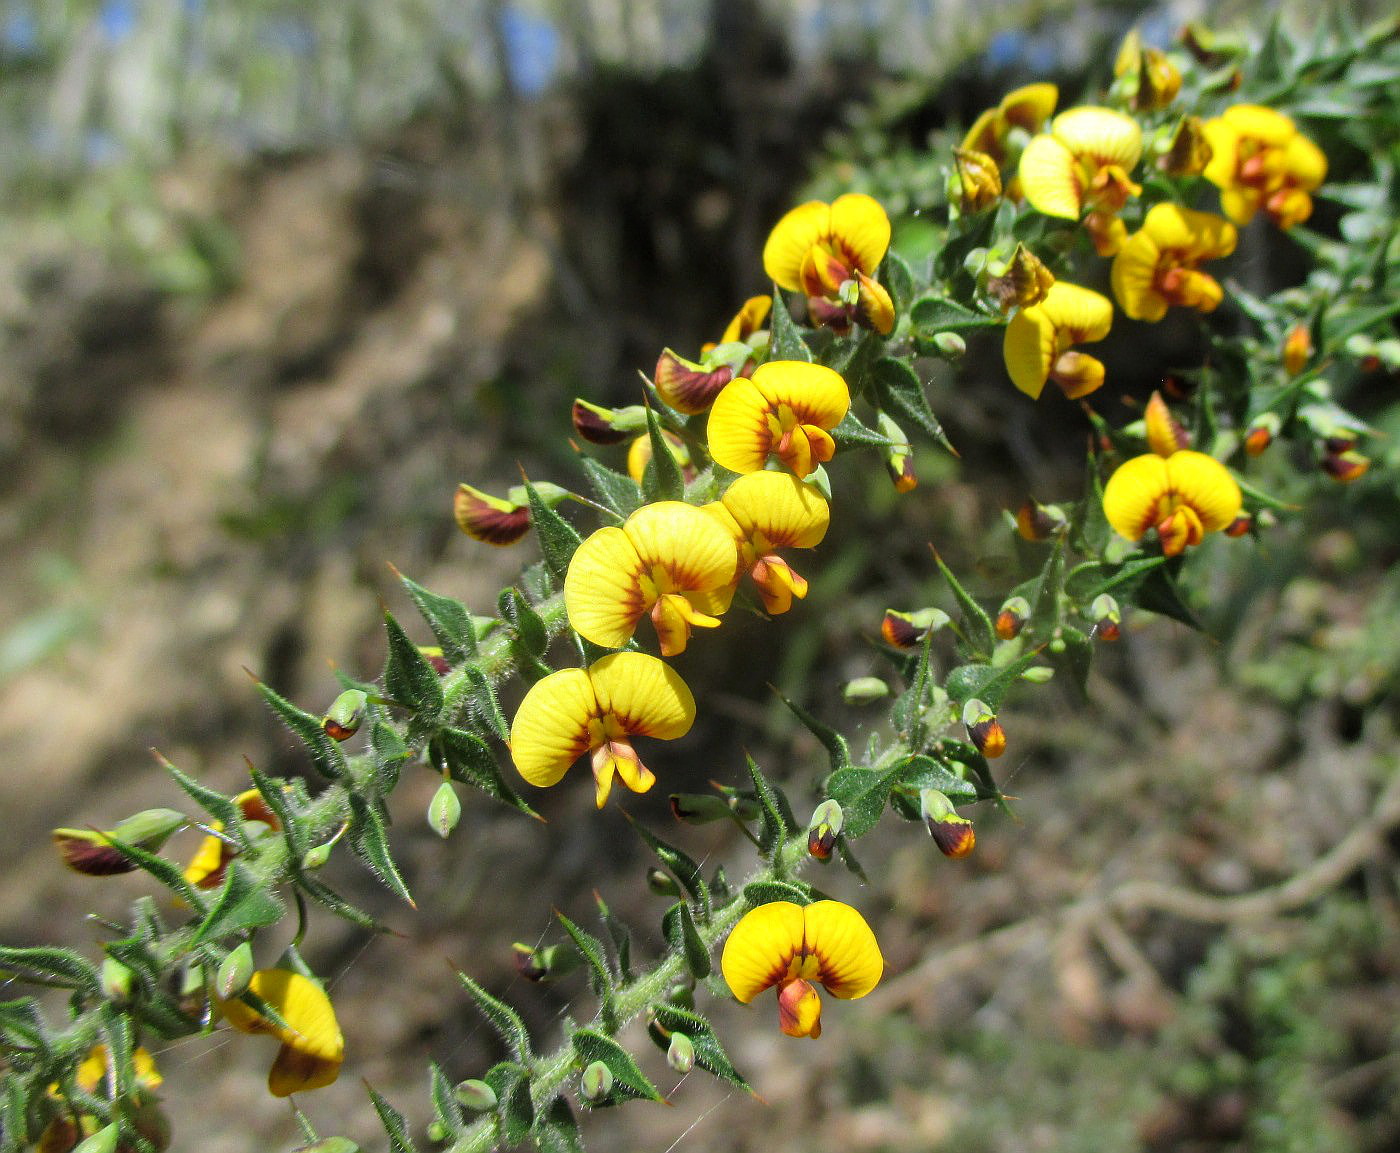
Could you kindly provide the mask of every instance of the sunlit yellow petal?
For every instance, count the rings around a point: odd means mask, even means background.
[[[622,528],[607,526],[586,537],[574,553],[564,582],[565,605],[571,627],[581,635],[596,644],[611,648],[623,647],[631,637],[641,617],[651,606],[641,587],[641,579],[650,567],[638,554],[632,539]]]
[[[1132,541],[1138,540],[1157,523],[1159,504],[1170,492],[1170,483],[1166,459],[1154,454],[1147,454],[1126,461],[1110,477],[1104,489],[1103,506],[1106,519],[1119,534]]]
[[[672,586],[664,591],[704,590],[727,584],[734,577],[736,561],[732,537],[712,518],[694,506],[675,501],[662,501],[643,506],[629,517],[623,529],[644,569],[663,568]]]
[[[1056,354],[1056,329],[1052,321],[1044,314],[1042,306],[1036,305],[1019,311],[1006,326],[1003,342],[1004,363],[1015,386],[1033,399],[1038,398],[1044,387]]]
[[[1175,453],[1166,462],[1168,480],[1171,488],[1183,502],[1195,511],[1206,533],[1221,531],[1235,519],[1242,505],[1242,496],[1239,486],[1225,466],[1209,455],[1189,450]]]
[[[748,298],[727,326],[720,340],[721,344],[737,341],[747,341],[750,336],[761,329],[771,310],[772,304],[772,297],[766,294]]]
[[[600,712],[612,714],[626,732],[664,739],[676,739],[688,732],[695,717],[695,702],[690,690],[675,670],[657,658],[642,653],[624,652],[608,655],[592,665],[588,671]]]
[[[1225,122],[1240,135],[1270,146],[1280,147],[1287,144],[1289,140],[1296,132],[1296,126],[1289,117],[1266,106],[1248,104],[1232,105],[1223,115]]]
[[[1036,132],[1053,113],[1058,99],[1058,87],[1053,83],[1039,82],[1017,88],[1006,94],[1000,102],[999,111],[1007,123],[1030,133]]]
[[[758,367],[751,379],[753,386],[766,400],[770,408],[777,405],[788,405],[800,422],[813,424],[823,429],[832,429],[845,417],[850,405],[850,395],[845,381],[837,372],[823,365],[798,361],[770,361]]]
[[[770,234],[764,247],[763,262],[766,275],[786,291],[798,291],[801,285],[800,275],[803,262],[811,248],[828,234],[831,209],[827,203],[820,201],[810,201],[793,209],[783,216]]]
[[[1161,203],[1153,207],[1144,219],[1142,230],[1153,238],[1160,250],[1174,250],[1187,259],[1194,261],[1223,258],[1234,251],[1237,241],[1237,231],[1231,223],[1216,214],[1196,211],[1171,203]]]
[[[1105,338],[1110,330],[1113,312],[1111,300],[1099,293],[1065,281],[1056,281],[1038,307],[1060,333],[1068,335],[1068,344],[1096,342]]]
[[[827,502],[815,488],[788,473],[766,471],[748,474],[736,480],[724,494],[722,503],[743,535],[751,540],[761,536],[755,543],[760,550],[790,547],[808,548],[816,546],[824,537],[829,526],[830,512]]]
[[[565,669],[553,673],[532,685],[516,713],[511,730],[510,749],[513,762],[523,778],[532,785],[547,787],[557,783],[578,758],[591,747],[589,724],[601,710],[587,671],[580,669]]]
[[[1091,106],[1083,106],[1070,109],[1056,117],[1051,126],[1053,135],[1065,144],[1071,153],[1080,159],[1091,158],[1100,166],[1115,165],[1130,175],[1142,155],[1142,131],[1134,119],[1107,108]]]
[[[746,913],[730,933],[721,955],[721,969],[732,994],[742,1003],[748,1003],[759,993],[786,976],[790,960],[801,951],[804,939],[805,921],[802,907],[791,902],[777,901],[760,905]]]
[[[1166,314],[1169,302],[1156,290],[1155,283],[1161,250],[1145,229],[1128,238],[1114,259],[1111,271],[1111,283],[1114,296],[1125,315],[1133,319],[1155,322],[1161,320]]]
[[[1256,190],[1245,188],[1224,188],[1220,194],[1222,212],[1234,223],[1242,226],[1250,222],[1258,210],[1262,198]]]
[[[873,932],[858,910],[842,902],[826,900],[814,903],[803,910],[805,922],[804,950],[819,956],[821,964],[819,978],[826,989],[840,999],[862,998],[877,985],[884,971],[884,962]]]
[[[1285,152],[1286,173],[1291,183],[1308,192],[1322,185],[1327,173],[1327,158],[1320,148],[1309,138],[1301,134],[1296,134],[1288,140]]]
[[[1005,155],[999,128],[1002,123],[1001,111],[995,107],[984,111],[979,115],[968,130],[961,144],[961,149],[976,151],[990,156],[999,162],[1004,161]]]
[[[1210,182],[1221,188],[1227,188],[1235,181],[1239,160],[1240,132],[1227,120],[1222,117],[1206,121],[1202,126],[1202,132],[1212,155],[1201,174]]]
[[[201,840],[183,874],[186,880],[199,888],[211,888],[221,883],[228,860],[234,855],[232,847],[227,845],[220,837],[206,834]]]
[[[249,991],[275,1009],[285,1024],[277,1024],[238,999],[221,1002],[221,1011],[232,1027],[244,1033],[268,1033],[284,1043],[269,1078],[269,1088],[277,1097],[322,1086],[335,1081],[343,1056],[344,1042],[329,998],[319,984],[300,974],[283,968],[255,972],[249,986]]]
[[[830,207],[830,229],[832,238],[845,254],[853,258],[855,266],[852,270],[873,274],[883,259],[890,243],[891,225],[884,208],[873,197],[858,193],[849,193],[836,199]]]
[[[750,378],[732,380],[719,394],[710,412],[707,429],[710,452],[716,463],[733,472],[748,473],[763,469],[772,445],[772,433],[768,422],[769,402]]]
[[[1073,154],[1065,144],[1051,134],[1042,134],[1033,138],[1022,152],[1018,174],[1024,198],[1043,215],[1073,220],[1078,218],[1083,206],[1083,189]]]

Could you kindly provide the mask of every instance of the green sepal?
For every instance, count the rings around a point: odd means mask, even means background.
[[[507,741],[509,736],[509,726],[501,709],[494,685],[481,669],[472,663],[464,667],[464,674],[470,687],[467,697],[471,713],[481,724],[501,741]]]
[[[459,600],[434,593],[394,570],[401,583],[428,625],[443,652],[444,659],[454,665],[477,655],[477,640],[471,613]]]
[[[430,1061],[430,1094],[435,1118],[445,1131],[449,1140],[455,1141],[463,1134],[466,1128],[461,1107],[455,1099],[453,1091],[454,1085],[446,1076],[436,1061]]]
[[[850,767],[852,763],[848,743],[843,735],[833,728],[818,719],[802,707],[779,692],[779,698],[826,750],[833,770]]]
[[[603,943],[594,935],[580,927],[560,911],[555,910],[555,916],[573,941],[579,952],[590,968],[590,984],[593,990],[604,1002],[604,1018],[610,1016],[610,1001],[616,978],[608,964]]]
[[[1041,657],[1041,648],[1037,648],[1000,667],[980,663],[966,664],[953,669],[948,676],[945,685],[949,699],[960,706],[975,697],[981,699],[995,712],[1010,687],[1018,681],[1022,673]]]
[[[414,755],[395,727],[376,719],[371,729],[370,745],[376,767],[375,780],[380,795],[387,796],[396,788],[403,765]]]
[[[528,1070],[517,1062],[498,1062],[482,1077],[497,1095],[501,1132],[505,1145],[514,1146],[524,1140],[534,1127],[535,1117]]]
[[[802,337],[793,320],[786,301],[780,289],[775,284],[772,292],[773,304],[770,320],[770,361],[778,360],[811,362],[813,358],[811,350]]]
[[[273,690],[264,682],[257,680],[256,689],[283,722],[304,744],[316,769],[321,775],[330,779],[340,778],[345,768],[344,755],[339,745],[324,732],[320,718],[304,711]]]
[[[750,908],[778,901],[785,901],[804,906],[812,902],[808,887],[780,881],[772,880],[751,882],[743,887],[744,898]]]
[[[537,819],[539,815],[507,785],[501,774],[496,758],[483,740],[475,734],[464,730],[449,727],[439,730],[430,745],[429,754],[433,764],[446,766],[453,779],[477,787],[503,803]]]
[[[585,1153],[578,1123],[568,1102],[562,1095],[557,1095],[537,1116],[530,1135],[539,1153]]]
[[[666,1002],[660,1002],[650,1006],[650,1017],[667,1033],[682,1032],[690,1039],[694,1048],[696,1064],[721,1080],[753,1094],[754,1090],[732,1064],[708,1020],[700,1014]],[[663,1050],[666,1043],[652,1035]]]
[[[235,859],[228,863],[222,887],[206,917],[196,930],[190,942],[192,948],[207,941],[275,924],[285,913],[285,905],[272,891],[258,880],[243,861]]]
[[[354,793],[348,793],[348,799],[352,822],[349,837],[352,850],[380,882],[412,907],[416,906],[389,848],[384,818],[376,803]]]
[[[388,610],[384,610],[384,621],[388,642],[388,656],[384,676],[387,693],[393,700],[414,710],[409,727],[409,743],[415,743],[434,730],[444,707],[444,697],[440,676]]]
[[[642,1072],[633,1058],[620,1044],[605,1034],[588,1028],[581,1028],[574,1031],[570,1042],[580,1064],[585,1066],[595,1061],[601,1061],[613,1075],[614,1086],[607,1103],[630,1098],[664,1102],[665,1098]]]
[[[222,832],[238,841],[241,852],[252,852],[253,846],[244,827],[241,811],[233,800],[218,791],[208,788],[184,772],[157,751],[155,756],[159,764],[167,771],[186,794],[222,825]]]
[[[935,549],[933,555],[938,568],[952,591],[963,614],[964,638],[973,656],[986,657],[990,655],[995,645],[995,632],[992,620],[982,607],[964,588]]]
[[[776,857],[787,837],[797,832],[798,826],[788,802],[782,791],[768,781],[751,757],[746,755],[747,766],[760,805],[762,824],[759,840],[761,853],[769,857]]]
[[[697,906],[702,921],[707,921],[711,912],[711,897],[699,864],[687,854],[658,837],[641,824],[624,813],[633,829],[648,845],[661,863],[675,875],[676,879],[689,897]]]
[[[17,976],[44,984],[74,989],[94,999],[101,995],[101,979],[98,969],[85,959],[72,950],[52,947],[35,947],[23,948],[0,946],[0,970],[11,970]]]
[[[419,1153],[408,1134],[408,1126],[405,1117],[371,1086],[366,1082],[365,1087],[389,1139],[391,1149],[396,1153]]]
[[[879,408],[894,411],[918,427],[956,457],[956,451],[930,407],[921,381],[907,361],[893,357],[882,357],[874,365],[871,376]]]
[[[498,599],[498,609],[510,632],[517,657],[523,656],[527,661],[535,661],[543,656],[548,645],[548,633],[543,621],[520,590],[511,587],[503,590]]]
[[[642,488],[647,501],[681,500],[684,493],[684,479],[680,468],[664,435],[662,423],[654,410],[648,407],[647,412],[648,434],[652,449],[652,457],[645,467]]]
[[[542,499],[533,484],[527,478],[524,482],[530,509],[530,522],[537,535],[545,565],[557,582],[563,582],[574,552],[582,542],[580,534],[556,510]]]
[[[582,468],[601,505],[617,516],[620,520],[624,520],[645,502],[645,496],[641,489],[630,476],[610,469],[591,457],[582,457]]]
[[[663,933],[670,944],[684,955],[689,970],[695,978],[704,979],[713,969],[709,952],[699,934],[688,903],[684,901],[678,901],[669,907],[662,921]]]
[[[492,995],[470,977],[460,971],[456,971],[457,977],[483,1014],[505,1042],[517,1061],[527,1064],[533,1059],[529,1035],[523,1020],[515,1009]],[[499,1097],[504,1100],[505,1094],[493,1083]],[[490,1074],[486,1078],[490,1083]]]
[[[595,899],[601,919],[612,943],[618,971],[622,980],[626,983],[632,979],[630,950],[631,946],[631,935],[627,924],[613,914],[601,895],[595,892]]]

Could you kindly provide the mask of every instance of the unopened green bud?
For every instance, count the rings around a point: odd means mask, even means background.
[[[134,980],[134,974],[130,968],[111,956],[105,956],[100,971],[100,981],[103,994],[106,998],[119,1005],[124,1005],[130,1001]]]
[[[153,852],[159,849],[171,835],[187,826],[189,822],[184,814],[168,808],[152,808],[138,813],[122,821],[109,834],[115,839]]]
[[[117,1148],[120,1132],[118,1123],[112,1123],[97,1131],[72,1149],[72,1153],[114,1153]]]
[[[843,700],[848,704],[857,705],[871,703],[887,697],[891,690],[883,679],[873,676],[854,678],[843,687]]]
[[[959,334],[954,332],[941,332],[934,335],[931,342],[938,355],[947,361],[956,361],[964,356],[967,348],[965,339]]]
[[[1055,669],[1050,666],[1037,665],[1025,669],[1020,675],[1022,680],[1034,684],[1045,684],[1050,682],[1055,674]]]
[[[541,481],[532,484],[537,495],[546,506],[554,508],[572,495],[569,490],[551,482]],[[521,507],[528,507],[529,499],[527,490],[523,484],[509,489],[505,498],[511,503]]]
[[[600,1060],[595,1060],[587,1065],[581,1074],[579,1092],[584,1101],[590,1104],[597,1104],[606,1100],[612,1092],[614,1085],[614,1077],[607,1065]]]
[[[441,1121],[433,1120],[427,1126],[425,1132],[427,1139],[435,1143],[442,1143],[448,1140],[450,1134],[445,1125]]]
[[[676,819],[688,823],[706,823],[730,818],[731,810],[726,801],[721,797],[709,794],[676,793],[669,796],[671,810]]]
[[[328,861],[331,851],[331,843],[322,843],[312,847],[303,855],[301,863],[303,870],[314,871],[323,867]]]
[[[808,825],[808,850],[810,855],[819,860],[825,861],[830,858],[836,841],[840,834],[844,823],[844,813],[839,803],[832,799],[828,799],[817,806]]]
[[[460,819],[462,810],[461,803],[451,781],[444,780],[439,786],[434,795],[428,809],[428,824],[441,837],[446,839],[456,827]]]
[[[694,1045],[686,1034],[679,1032],[672,1032],[667,1053],[667,1063],[673,1071],[682,1074],[690,1072],[695,1063],[695,1056]]]
[[[497,1096],[493,1088],[484,1080],[476,1079],[468,1079],[460,1082],[454,1087],[453,1097],[463,1108],[476,1112],[487,1112],[495,1109],[497,1105]]]
[[[649,889],[658,895],[669,897],[675,897],[680,895],[680,889],[674,878],[663,870],[655,866],[647,869],[646,880]]]
[[[222,961],[216,974],[215,985],[219,997],[223,1000],[229,1000],[239,995],[248,988],[255,970],[255,965],[251,945],[245,941],[232,950]]]
[[[337,697],[321,721],[322,728],[333,740],[340,741],[348,740],[358,732],[364,719],[368,703],[368,697],[364,691],[356,689],[347,689]]]

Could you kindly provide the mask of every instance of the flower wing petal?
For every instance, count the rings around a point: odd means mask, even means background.
[[[803,908],[791,902],[777,901],[760,905],[746,913],[730,933],[721,955],[721,970],[732,993],[742,1003],[748,1003],[763,990],[775,984],[786,975],[791,959],[801,951],[804,938],[805,921]]]
[[[587,672],[600,710],[615,717],[627,733],[675,740],[688,732],[695,717],[695,702],[690,690],[676,671],[659,659],[643,653],[624,652],[609,655],[594,663]]]
[[[880,203],[872,197],[859,193],[847,193],[833,202],[830,209],[830,229],[832,238],[855,261],[856,269],[872,276],[888,251],[891,235],[891,226],[888,216]]]
[[[1239,513],[1242,503],[1241,489],[1227,468],[1213,457],[1196,451],[1184,450],[1175,453],[1165,461],[1170,486],[1183,501],[1195,510],[1205,532],[1217,532],[1229,525]]]
[[[1003,344],[1003,354],[1006,367],[1015,386],[1033,399],[1038,398],[1044,388],[1056,351],[1056,327],[1043,311],[1043,304],[1020,310],[1006,326]]]
[[[874,989],[883,975],[884,961],[872,930],[858,911],[842,902],[826,900],[809,905],[803,910],[805,922],[804,950],[819,957],[821,966],[819,979],[826,989],[839,999],[861,998]]]
[[[633,541],[622,528],[607,526],[591,534],[579,546],[571,560],[565,580],[565,604],[571,627],[587,639],[604,647],[620,648],[631,638],[638,622],[650,606],[639,583],[648,566],[639,556]]]
[[[1161,251],[1145,226],[1143,231],[1135,233],[1127,240],[1114,258],[1111,271],[1111,283],[1114,296],[1125,314],[1133,319],[1155,322],[1161,320],[1166,313],[1168,305],[1166,298],[1154,288]]]
[[[510,737],[510,749],[513,762],[523,778],[531,784],[545,788],[556,784],[579,757],[592,746],[588,724],[599,715],[599,703],[588,673],[581,669],[564,669],[551,674],[532,685],[515,714]]]
[[[1077,175],[1074,157],[1066,145],[1051,134],[1039,134],[1028,143],[1021,156],[1018,174],[1024,196],[1033,208],[1045,215],[1073,220],[1079,217],[1083,204],[1083,190]]]
[[[1171,490],[1166,459],[1150,453],[1126,461],[1110,477],[1104,489],[1103,506],[1106,519],[1119,534],[1132,541],[1138,540],[1156,523],[1159,502]]]
[[[750,378],[739,378],[728,383],[716,398],[710,413],[707,429],[711,456],[716,463],[733,472],[742,473],[756,472],[764,467],[772,444],[772,434],[768,423],[769,403]]]
[[[800,272],[808,251],[829,235],[831,208],[826,202],[810,201],[791,210],[783,216],[767,238],[763,254],[763,262],[766,275],[787,291],[798,291],[801,286]]]

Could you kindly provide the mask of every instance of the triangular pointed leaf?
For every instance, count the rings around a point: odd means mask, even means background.
[[[634,1059],[620,1044],[607,1035],[592,1029],[580,1028],[573,1033],[571,1043],[579,1062],[585,1066],[595,1061],[601,1061],[612,1074],[614,1084],[611,1099],[618,1100],[632,1098],[664,1102],[664,1097],[641,1071]]]
[[[708,887],[703,877],[699,864],[687,854],[658,837],[641,824],[629,817],[629,822],[637,833],[653,851],[661,863],[675,874],[677,880],[698,909],[702,920],[708,920],[711,909],[711,901]]]
[[[680,500],[684,493],[684,479],[671,447],[667,441],[659,418],[653,409],[647,408],[648,433],[653,455],[645,468],[643,489],[648,501]]]
[[[20,948],[0,946],[0,969],[13,970],[22,976],[36,979],[44,983],[79,990],[92,998],[100,995],[101,981],[97,968],[70,949],[43,947]]]
[[[483,740],[474,733],[450,727],[439,731],[429,748],[434,764],[445,765],[454,779],[481,789],[498,800],[530,816],[538,818],[538,814],[507,785],[501,773],[495,756]]]
[[[848,767],[852,764],[848,743],[842,734],[819,720],[802,707],[779,692],[778,697],[797,717],[808,731],[814,735],[826,750],[833,770],[837,770]]]
[[[389,1138],[391,1149],[396,1153],[418,1153],[417,1149],[408,1134],[408,1128],[406,1118],[372,1087],[365,1084],[373,1105]]]
[[[155,755],[158,762],[172,777],[180,787],[216,821],[220,823],[224,832],[237,840],[242,851],[248,852],[252,847],[243,824],[241,812],[234,801],[220,792],[209,788],[183,772],[157,751]]]
[[[580,927],[564,914],[556,910],[555,915],[578,949],[590,968],[590,982],[595,993],[602,998],[610,998],[616,978],[608,965],[604,945],[597,937]]]
[[[383,614],[388,643],[388,658],[384,675],[385,687],[390,698],[414,710],[410,732],[423,736],[432,731],[443,709],[444,699],[440,676],[399,624],[387,608]]]
[[[669,1003],[657,1003],[651,1007],[650,1016],[667,1034],[681,1032],[689,1038],[694,1048],[696,1064],[721,1080],[753,1094],[752,1088],[732,1064],[708,1020],[697,1013]]]
[[[520,591],[514,587],[503,590],[498,599],[498,608],[510,631],[518,653],[531,660],[542,657],[548,645],[548,633],[543,621]]]
[[[352,849],[377,879],[412,907],[416,906],[390,850],[384,818],[376,804],[354,793],[349,793],[348,798],[351,816],[350,842]]]
[[[274,924],[285,914],[285,905],[268,887],[261,883],[242,861],[235,859],[227,866],[223,885],[208,914],[196,930],[190,944],[196,946],[204,942]]]
[[[746,757],[748,768],[760,806],[762,823],[762,831],[759,839],[761,851],[768,857],[776,856],[786,838],[797,831],[797,824],[786,798],[780,790],[768,781],[751,757]]]
[[[435,1119],[446,1134],[449,1141],[454,1141],[463,1134],[466,1128],[461,1107],[454,1098],[453,1086],[437,1062],[430,1063],[430,1093]]]
[[[464,667],[463,673],[469,687],[466,695],[471,713],[482,726],[502,741],[508,740],[509,726],[501,709],[494,685],[481,669],[472,663]]]
[[[529,1035],[523,1020],[514,1008],[490,994],[480,985],[464,973],[457,971],[456,975],[479,1009],[506,1043],[516,1060],[527,1064],[533,1059]]]
[[[531,1132],[531,1137],[540,1153],[585,1153],[578,1123],[566,1099],[562,1096],[556,1096],[543,1111],[538,1114]]]
[[[626,923],[612,913],[609,907],[600,895],[595,892],[595,898],[601,919],[613,945],[617,968],[622,980],[626,983],[632,979],[630,952],[631,944],[631,933]]]
[[[400,581],[424,618],[442,650],[444,658],[453,665],[475,656],[477,651],[476,636],[471,614],[464,604],[456,599],[433,593],[402,574],[397,572]]]
[[[879,408],[893,412],[914,424],[952,454],[957,455],[943,428],[930,407],[921,381],[910,365],[905,360],[893,357],[881,357],[873,367],[871,376]]]
[[[995,642],[995,633],[992,620],[981,606],[963,587],[935,549],[933,555],[940,572],[948,583],[962,611],[964,636],[974,655],[985,657],[991,655]]]
[[[483,1078],[497,1095],[502,1137],[506,1146],[513,1147],[525,1139],[536,1123],[528,1070],[515,1062],[501,1062],[491,1068]]]
[[[641,506],[645,499],[643,492],[631,477],[612,470],[590,457],[583,457],[582,462],[583,470],[599,502],[620,519],[624,519]]]
[[[304,744],[316,769],[321,775],[331,779],[339,778],[344,770],[344,756],[338,743],[334,741],[324,732],[320,718],[307,713],[277,693],[262,681],[258,681],[255,688],[283,722]]]
[[[812,362],[812,353],[793,321],[788,305],[781,292],[775,284],[773,291],[773,305],[771,319],[770,359],[779,360]]]
[[[582,541],[578,532],[552,507],[542,499],[533,484],[526,480],[525,487],[530,507],[530,519],[539,541],[544,563],[556,581],[562,584],[574,552]]]
[[[371,750],[376,764],[375,781],[380,796],[388,796],[397,785],[402,766],[414,755],[395,727],[376,719],[371,730]]]

